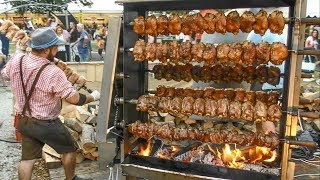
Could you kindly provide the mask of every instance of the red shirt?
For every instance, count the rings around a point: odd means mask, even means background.
[[[55,119],[59,116],[61,109],[61,99],[72,97],[76,92],[71,83],[67,79],[63,71],[53,64],[46,67],[42,72],[40,76],[37,84],[29,102],[30,107],[31,111],[31,116],[27,110],[26,114],[35,118],[43,120]],[[10,79],[13,91],[16,101],[14,106],[15,110],[18,114],[22,114],[23,109],[25,102],[25,97],[23,93],[22,85],[19,72],[20,72],[20,61],[22,54],[15,54],[7,64],[3,73],[4,76]],[[41,66],[51,61],[44,58],[28,53],[23,59],[22,67],[23,77],[24,83],[26,87],[27,94],[29,94],[30,89],[34,79]]]

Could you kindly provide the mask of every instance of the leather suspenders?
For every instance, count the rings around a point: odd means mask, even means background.
[[[47,63],[43,65],[42,66],[39,70],[33,82],[28,96],[26,90],[26,85],[25,87],[23,80],[22,65],[22,61],[24,57],[24,55],[23,55],[20,60],[20,78],[22,85],[23,92],[25,97],[25,103],[23,109],[22,115],[25,115],[27,109],[29,112],[31,116],[31,111],[30,107],[29,102],[34,91],[36,85],[42,72],[46,66],[50,65],[50,63]]]

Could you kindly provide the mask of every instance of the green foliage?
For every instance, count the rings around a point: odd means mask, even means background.
[[[14,11],[18,14],[24,14],[25,12],[29,12],[39,14],[45,14],[50,11],[55,12],[62,12],[64,9],[66,4],[72,2],[79,3],[83,5],[84,6],[90,6],[94,3],[90,0],[22,0],[18,1],[8,0],[4,0],[9,2],[13,8],[18,8]]]

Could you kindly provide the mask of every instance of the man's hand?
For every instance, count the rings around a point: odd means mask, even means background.
[[[96,90],[95,90],[89,95],[92,95],[95,102],[96,101],[100,99],[100,93]]]

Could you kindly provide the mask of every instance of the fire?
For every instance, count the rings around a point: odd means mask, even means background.
[[[263,161],[265,162],[272,162],[276,159],[277,155],[276,151],[274,151],[276,150],[272,151],[272,157],[269,159]]]
[[[171,151],[174,153],[180,150],[181,149],[177,146],[171,146]]]
[[[276,151],[275,150],[271,151],[271,149],[266,147],[261,147],[257,146],[254,148],[249,150],[249,152],[250,162],[254,164],[257,162],[263,162],[261,161],[268,162],[272,162],[276,159],[277,155]]]
[[[151,152],[151,143],[149,140],[147,143],[147,147],[145,147],[142,145],[140,145],[140,150],[139,155],[146,156],[150,156]]]
[[[222,151],[222,154],[217,150],[218,157],[226,164],[230,167],[235,168],[242,168],[244,164],[243,163],[238,161],[244,161],[245,159],[242,155],[241,151],[239,149],[231,150],[229,144],[225,144],[225,146]]]

